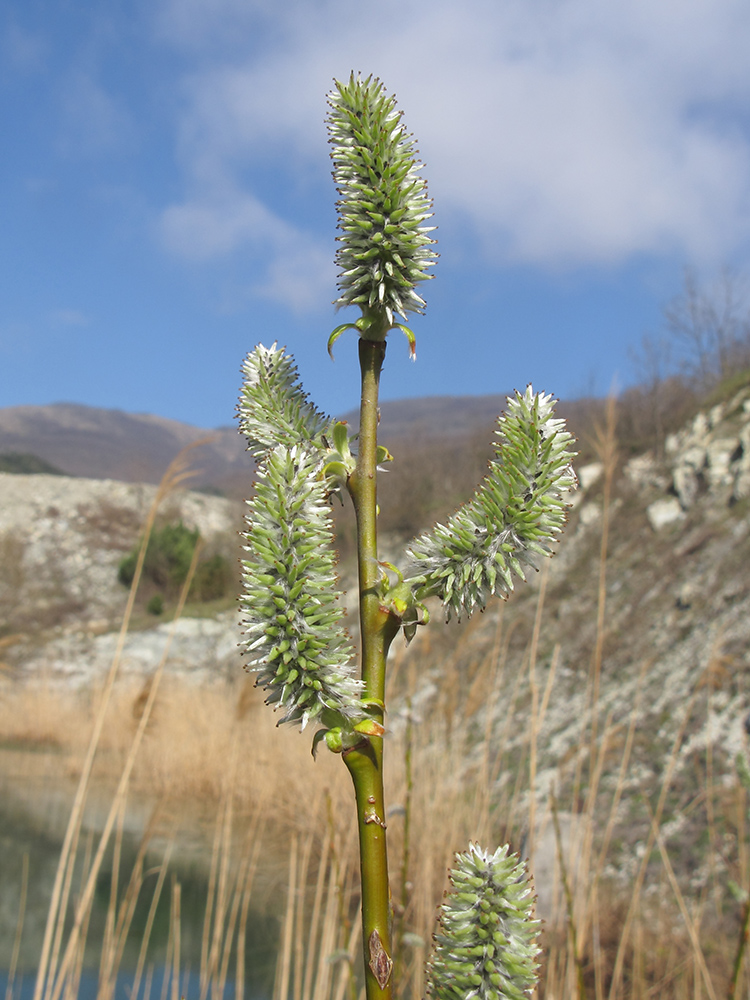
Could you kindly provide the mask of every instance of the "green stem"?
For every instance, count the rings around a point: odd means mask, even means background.
[[[379,593],[380,575],[377,547],[377,486],[376,481],[379,378],[385,354],[385,341],[361,340],[359,345],[362,385],[358,460],[348,486],[355,508],[357,523],[362,679],[364,683],[363,697],[372,703],[371,714],[382,725],[384,716],[385,672],[387,651],[400,626],[393,615],[381,606]],[[392,959],[383,770],[383,739],[371,736],[343,754],[352,778],[356,796],[360,847],[363,935],[367,1000],[392,1000]]]

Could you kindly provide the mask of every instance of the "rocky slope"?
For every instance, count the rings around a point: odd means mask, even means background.
[[[91,480],[56,476],[0,474],[0,668],[6,677],[29,679],[43,677],[80,684],[101,677],[110,663],[128,592],[116,579],[121,558],[136,545],[157,487],[106,480]],[[239,503],[182,490],[167,497],[158,515],[163,522],[181,521],[192,530],[198,529],[207,546],[237,558],[237,533],[242,518]],[[172,650],[172,667],[203,676],[222,667],[227,658],[236,656],[236,624],[233,612],[226,612],[216,620],[186,620],[179,623]],[[149,673],[160,658],[168,626],[159,625],[130,635],[123,662],[124,672]]]
[[[541,693],[555,669],[546,715],[539,725],[536,794],[545,803],[553,786],[562,796],[574,781],[579,761],[582,802],[590,780],[585,750],[591,723],[592,677],[599,673],[597,727],[603,765],[598,795],[605,810],[611,803],[630,724],[636,725],[618,816],[624,822],[622,871],[627,872],[645,843],[644,813],[633,806],[643,795],[655,804],[668,760],[674,768],[665,807],[667,831],[680,840],[676,865],[691,866],[690,844],[705,827],[705,781],[722,788],[734,782],[733,758],[746,744],[745,722],[750,708],[750,390],[749,384],[700,414],[667,441],[663,456],[648,452],[617,465],[605,509],[605,469],[595,463],[579,470],[582,483],[560,551],[550,563],[540,624],[535,680]],[[118,560],[136,539],[154,488],[140,485],[50,477],[0,475],[0,653],[6,682],[29,681],[47,674],[79,685],[101,676],[110,662],[116,626],[127,596],[115,579]],[[527,768],[530,726],[529,649],[544,576],[538,574],[502,608],[492,604],[485,614],[440,633],[440,613],[415,641],[413,655],[419,658],[421,642],[433,644],[420,676],[422,703],[438,695],[447,665],[459,676],[507,644],[506,689],[493,701],[495,739],[508,747],[510,761]],[[186,618],[178,625],[170,666],[202,681],[239,669],[235,612],[230,609],[211,619]],[[224,500],[184,492],[171,500],[173,515],[235,546],[239,508]],[[161,657],[167,625],[134,631],[126,649],[122,670],[147,674]],[[607,563],[600,563],[603,527],[607,529]],[[515,778],[512,767],[497,779],[500,789]],[[689,876],[699,883],[704,876],[696,866]],[[462,705],[452,706],[459,724]]]
[[[700,414],[667,441],[663,456],[648,452],[619,465],[613,477],[611,496],[605,510],[605,469],[598,463],[579,470],[582,485],[558,554],[549,565],[539,637],[535,679],[540,700],[553,668],[555,673],[546,715],[539,725],[536,792],[539,803],[548,804],[552,790],[566,803],[574,783],[579,782],[579,807],[584,803],[592,778],[589,754],[593,692],[598,684],[597,731],[602,773],[596,797],[598,813],[606,816],[620,780],[622,797],[617,814],[623,853],[617,874],[627,876],[643,853],[649,828],[643,797],[655,808],[665,776],[669,773],[663,829],[676,868],[698,889],[707,876],[699,847],[714,807],[714,833],[720,857],[726,830],[717,803],[736,782],[734,757],[747,747],[746,721],[750,707],[750,386]],[[508,670],[521,676],[511,702],[501,699],[494,725],[498,745],[507,740],[510,761],[528,768],[531,700],[528,671],[532,633],[539,603],[541,574],[518,590],[504,610],[503,635],[508,637]],[[497,643],[498,607],[470,626],[458,650],[467,669]],[[633,744],[624,778],[618,774],[632,724]],[[517,777],[512,766],[498,782],[511,786]],[[600,560],[604,527],[608,538],[606,563]]]

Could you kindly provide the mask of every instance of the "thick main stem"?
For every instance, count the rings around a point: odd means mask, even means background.
[[[362,379],[358,460],[348,483],[356,512],[360,601],[361,666],[364,685],[363,697],[371,704],[371,713],[377,722],[383,724],[386,657],[390,644],[398,630],[398,622],[381,604],[379,593],[380,572],[377,549],[377,440],[379,379],[385,354],[385,342],[359,341],[359,351]],[[343,754],[355,787],[359,828],[363,934],[367,1000],[392,1000],[392,963],[385,809],[383,782],[383,741],[381,737],[371,736]]]

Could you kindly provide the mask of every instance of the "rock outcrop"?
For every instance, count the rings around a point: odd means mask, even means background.
[[[28,676],[91,679],[102,671],[112,641],[111,634],[118,630],[127,599],[127,589],[118,582],[118,567],[122,558],[137,542],[156,492],[155,486],[53,476],[0,474],[0,661],[8,672]],[[162,521],[181,521],[192,530],[197,528],[208,546],[226,550],[231,559],[237,558],[237,537],[241,516],[240,505],[230,500],[179,490],[164,501],[159,516]],[[189,672],[202,670],[218,656],[207,649],[208,635],[218,624],[209,621],[194,629],[192,641],[186,638],[190,627],[181,623],[178,634],[186,639],[183,653],[178,638],[174,655]],[[161,654],[158,648],[163,625],[131,637],[126,659],[136,671],[153,669]],[[234,622],[221,624],[222,634],[235,631]],[[226,641],[216,637],[218,648]]]

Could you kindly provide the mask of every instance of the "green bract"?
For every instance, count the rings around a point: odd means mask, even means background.
[[[290,447],[300,443],[316,449],[323,447],[322,438],[332,422],[309,401],[299,382],[297,369],[293,359],[274,343],[269,349],[260,344],[248,355],[243,364],[243,382],[238,409],[240,430],[248,440],[248,449],[256,459],[260,459],[270,449],[282,443]]]
[[[508,412],[498,420],[497,459],[490,464],[489,473],[471,500],[456,512],[445,525],[439,524],[416,540],[407,552],[414,570],[411,580],[420,601],[433,594],[442,598],[448,617],[484,607],[490,594],[505,596],[513,589],[513,573],[525,580],[523,565],[535,567],[535,556],[552,554],[551,546],[565,523],[567,506],[563,495],[576,487],[576,477],[570,464],[575,454],[568,449],[574,439],[565,429],[564,421],[553,417],[554,401],[550,395],[534,394],[530,385],[524,394],[509,398]]]
[[[336,257],[340,270],[338,306],[359,305],[364,317],[356,324],[362,338],[380,341],[394,324],[394,314],[421,313],[425,303],[415,290],[418,283],[432,276],[426,273],[437,257],[431,246],[435,243],[427,234],[433,228],[422,225],[432,214],[425,181],[418,173],[422,165],[416,161],[413,139],[405,130],[394,98],[387,95],[381,82],[369,75],[365,80],[352,74],[347,84],[337,82],[329,97],[330,111],[328,121],[334,179],[341,198],[337,204],[341,244]]]
[[[248,667],[258,672],[258,683],[270,692],[266,701],[286,711],[281,721],[301,721],[302,728],[312,719],[328,727],[341,726],[348,730],[364,714],[359,702],[360,683],[352,675],[350,638],[341,624],[343,613],[339,603],[326,483],[322,474],[322,458],[301,446],[280,445],[268,452],[258,471],[254,494],[248,505],[242,600],[244,639],[242,645],[249,660]]]
[[[471,844],[468,852],[456,855],[456,863],[450,874],[451,887],[440,910],[440,928],[435,937],[435,950],[427,970],[427,994],[437,1000],[520,1000],[532,992],[537,980],[537,964],[535,960],[539,952],[536,939],[540,921],[533,919],[534,896],[524,863],[504,845],[493,854]]]

